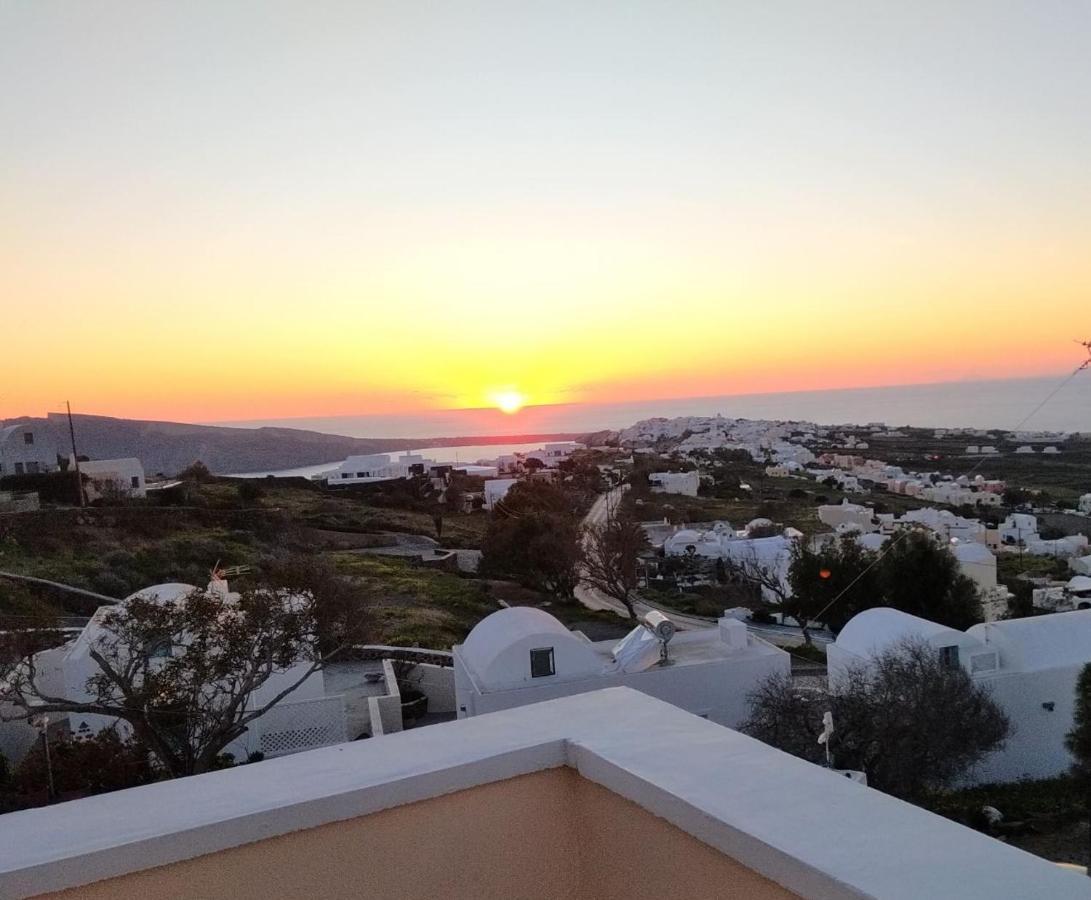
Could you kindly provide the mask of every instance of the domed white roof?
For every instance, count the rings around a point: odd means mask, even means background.
[[[179,600],[198,590],[194,585],[182,583],[165,583],[144,588],[126,597],[123,603],[136,598],[148,600],[154,600],[160,603],[165,603]]]
[[[473,672],[482,688],[486,690],[512,686],[529,679],[529,650],[537,647],[554,649],[557,677],[568,678],[601,673],[603,663],[586,640],[570,631],[554,617],[543,611],[532,607],[511,607],[494,612],[480,621],[472,630],[458,651],[462,659]]]
[[[669,540],[673,546],[692,544],[697,544],[709,539],[705,533],[690,529],[682,529],[670,536]]]
[[[836,643],[838,647],[861,656],[869,656],[903,640],[912,639],[929,640],[945,633],[963,637],[963,633],[931,621],[888,607],[877,607],[860,612],[849,621],[837,636]]]
[[[544,634],[554,635],[568,639],[575,639],[571,632],[557,619],[544,611],[533,607],[508,607],[488,615],[474,626],[462,646],[462,652],[465,659],[472,664],[478,672],[485,672],[490,664],[503,650],[525,637]]]
[[[988,564],[994,562],[995,558],[991,551],[983,544],[973,541],[968,541],[951,545],[951,549],[957,559],[963,562]]]

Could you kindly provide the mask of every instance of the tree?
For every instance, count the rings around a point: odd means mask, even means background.
[[[138,596],[105,612],[88,652],[98,669],[84,685],[85,697],[49,692],[41,675],[39,654],[26,653],[10,673],[3,698],[16,706],[22,719],[37,713],[97,714],[126,723],[136,741],[147,748],[173,777],[209,771],[227,746],[244,734],[249,726],[357,640],[367,622],[361,602],[348,602],[348,585],[331,586],[333,577],[327,573],[311,578],[318,568],[308,562],[294,567],[282,562],[278,567],[292,576],[279,587],[260,586],[233,596],[214,589],[196,590],[181,598],[161,601],[153,596]],[[275,675],[282,676],[276,692],[256,703],[255,694]]]
[[[760,740],[814,763],[825,764],[824,748],[816,742],[823,729],[823,713],[831,711],[835,730],[829,747],[834,767],[865,771],[870,786],[906,800],[917,801],[957,779],[1002,744],[1010,732],[1010,722],[983,686],[976,685],[964,669],[945,665],[934,647],[922,641],[906,641],[888,649],[866,665],[850,669],[829,688],[799,689],[788,675],[776,675],[763,682],[751,696],[751,714],[740,729]]]
[[[1088,817],[1091,818],[1091,663],[1087,663],[1080,672],[1075,689],[1075,702],[1073,718],[1073,729],[1066,737],[1066,746],[1075,759],[1072,769],[1073,773],[1084,796]]]
[[[512,487],[491,518],[482,546],[481,573],[512,577],[527,585],[563,599],[570,599],[579,581],[581,527],[579,515],[570,496],[561,487],[542,481],[522,481]]]
[[[894,537],[879,565],[879,581],[885,603],[894,608],[961,631],[983,620],[981,605],[974,582],[960,572],[958,561],[947,546],[939,544],[930,532],[914,530]]]
[[[803,626],[803,621],[819,619],[834,631],[839,631],[849,619],[863,610],[883,603],[878,584],[878,572],[873,568],[877,555],[862,548],[853,535],[844,535],[839,540],[818,550],[811,550],[801,542],[797,543],[789,570],[788,580],[791,588],[791,596],[782,601],[781,610]]]
[[[582,580],[595,589],[623,604],[631,618],[637,618],[631,597],[637,588],[640,557],[650,546],[644,529],[631,513],[623,512],[611,517],[604,523],[590,526],[585,532],[583,541]]]
[[[50,741],[50,758],[47,764],[41,742],[37,743],[19,765],[12,777],[13,786],[22,794],[33,794],[46,788],[51,773],[57,795],[72,792],[95,794],[151,783],[162,777],[151,763],[147,750],[136,743],[122,739],[115,729],[106,729],[95,734]]]
[[[260,484],[254,479],[249,478],[240,480],[237,486],[237,492],[239,501],[242,507],[246,508],[260,505],[260,501],[264,493]]]

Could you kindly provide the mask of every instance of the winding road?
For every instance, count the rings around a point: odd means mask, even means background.
[[[678,612],[668,607],[655,604],[636,598],[633,604],[638,615],[642,616],[652,610],[663,612],[681,629],[699,629],[715,626],[718,619]],[[623,485],[612,489],[598,497],[583,520],[584,527],[596,527],[605,524],[613,511],[617,509],[628,486]],[[624,604],[589,585],[582,583],[575,590],[575,598],[588,609],[611,611],[623,618],[630,618]],[[771,643],[786,647],[797,646],[804,643],[801,630],[795,626],[755,624],[747,622],[748,630]],[[813,628],[809,630],[815,644],[827,644],[833,640],[832,635],[822,630]]]

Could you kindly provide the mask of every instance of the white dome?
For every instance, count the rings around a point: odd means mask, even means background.
[[[200,589],[192,585],[181,583],[164,583],[142,589],[126,597],[123,602],[138,598],[165,603],[182,599]]]
[[[554,649],[557,676],[570,678],[600,673],[602,662],[587,641],[575,635],[554,617],[539,609],[531,607],[509,607],[490,614],[475,626],[459,649],[463,661],[476,675],[483,690],[513,686],[530,679],[529,664],[529,650],[540,647]]]
[[[836,645],[840,648],[861,656],[882,652],[886,648],[903,640],[912,639],[931,640],[939,635],[948,634],[959,637],[966,637],[963,633],[931,621],[888,607],[877,607],[860,612],[848,622],[837,636]]]

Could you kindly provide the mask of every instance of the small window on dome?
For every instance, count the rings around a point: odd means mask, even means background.
[[[531,675],[533,678],[551,676],[555,674],[554,652],[554,647],[546,648],[532,649],[530,653]]]

